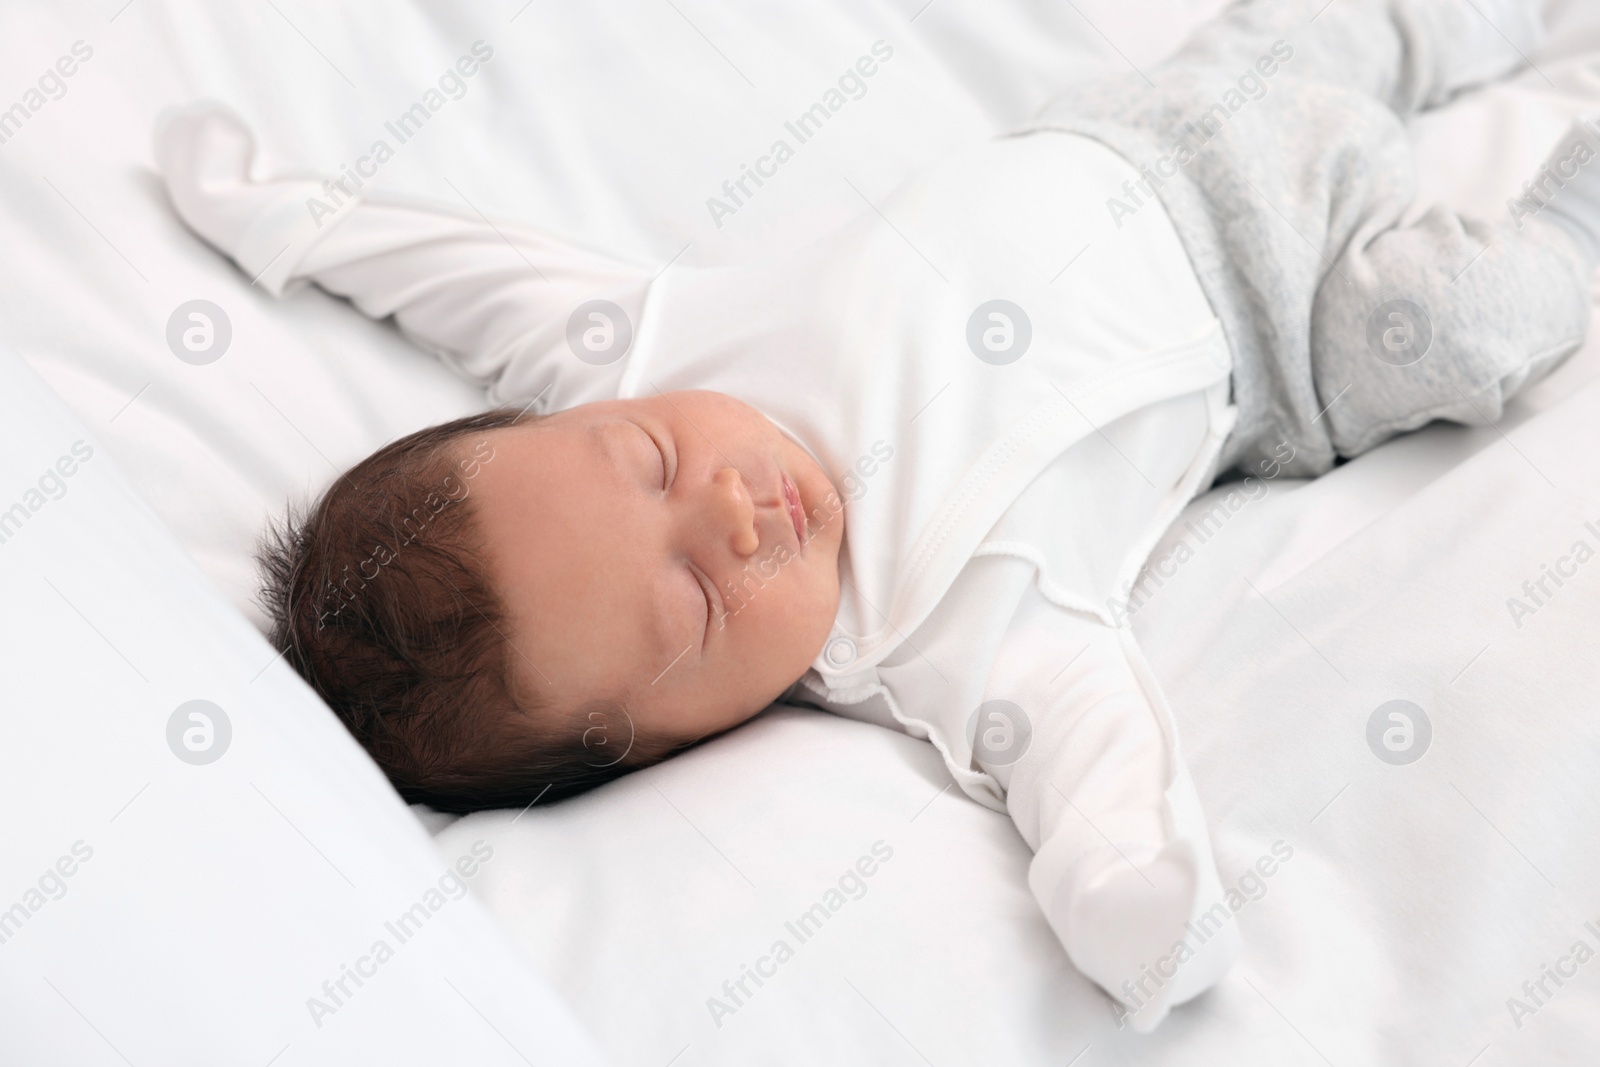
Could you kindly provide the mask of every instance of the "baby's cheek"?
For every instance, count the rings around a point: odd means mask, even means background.
[[[769,648],[785,661],[797,657],[807,664],[814,657],[831,628],[837,611],[839,592],[836,563],[832,576],[817,567],[821,561],[783,548],[750,567],[740,584],[739,595],[729,599],[725,625],[753,656]]]
[[[820,651],[833,627],[838,608],[839,588],[837,582],[822,581],[823,576],[800,572],[796,572],[794,587],[791,592],[791,607],[783,621],[787,639],[808,664]]]
[[[782,642],[794,625],[796,616],[804,612],[803,596],[793,581],[793,576],[779,571],[750,598],[745,607],[731,622],[735,627],[742,623],[749,639],[763,643]]]

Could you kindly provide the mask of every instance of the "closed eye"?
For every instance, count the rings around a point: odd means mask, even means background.
[[[659,482],[664,493],[670,488],[669,465],[666,451],[656,437],[637,423],[629,422],[647,438],[656,455],[660,468]]]
[[[652,437],[661,453],[664,471],[664,489],[670,490],[675,483],[678,470],[678,456],[675,447],[669,457],[666,449],[656,438]]]

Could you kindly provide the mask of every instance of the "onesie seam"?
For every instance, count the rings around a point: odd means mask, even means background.
[[[930,539],[916,554],[901,578],[901,588],[914,586],[942,553],[951,533],[969,514],[974,505],[1018,451],[1045,429],[1059,422],[1069,411],[1088,425],[1088,429],[1078,440],[1100,430],[1100,426],[1065,395],[1061,394],[1038,405],[1008,437],[1002,450],[989,456],[978,473],[981,478],[943,510],[930,530]],[[1214,316],[1202,334],[1138,359],[1130,366],[1114,368],[1092,378],[1087,386],[1078,391],[1078,399],[1087,403],[1130,381],[1158,374],[1226,341]],[[877,651],[884,632],[895,627],[892,621],[862,641]],[[895,607],[891,605],[890,616],[892,620]]]
[[[1135,366],[1113,369],[1096,376],[1080,392],[1080,399],[1088,401],[1133,378],[1158,373],[1173,363],[1182,362],[1200,349],[1214,344],[1217,339],[1217,324],[1214,319],[1205,334],[1139,360]],[[949,535],[949,529],[957,525],[970,509],[974,501],[988,486],[994,475],[992,468],[986,476],[947,508],[937,521],[938,533],[913,561],[905,576],[907,582],[914,582],[939,553]],[[986,467],[1000,466],[1040,430],[1027,424],[1043,419],[1058,421],[1051,413],[1063,404],[1086,423],[1093,433],[1101,428],[1065,395],[1061,394],[1037,406],[1025,422],[1009,435],[1005,451],[990,457]]]

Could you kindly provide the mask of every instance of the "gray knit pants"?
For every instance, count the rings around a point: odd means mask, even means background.
[[[1509,396],[1577,350],[1588,323],[1591,265],[1561,230],[1541,222],[1472,218],[1437,206],[1414,220],[1401,218],[1418,193],[1405,118],[1449,99],[1473,82],[1469,19],[1484,17],[1464,0],[1255,0],[1229,8],[1157,69],[1083,84],[1047,105],[1033,125],[1089,135],[1121,153],[1146,175],[1110,211],[1138,210],[1148,197],[1160,197],[1233,348],[1233,395],[1241,416],[1224,450],[1222,466],[1247,469],[1294,448],[1289,474],[1315,475],[1389,437],[1437,418],[1478,425],[1497,421]]]

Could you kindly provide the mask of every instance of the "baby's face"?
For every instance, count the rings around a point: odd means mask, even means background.
[[[493,455],[474,478],[473,499],[488,552],[489,575],[508,609],[520,683],[569,713],[592,699],[612,699],[628,708],[637,735],[683,742],[728,729],[764,708],[803,674],[831,630],[840,597],[838,561],[844,522],[839,496],[820,466],[758,411],[722,393],[687,391],[581,405],[530,424],[492,432]]]

